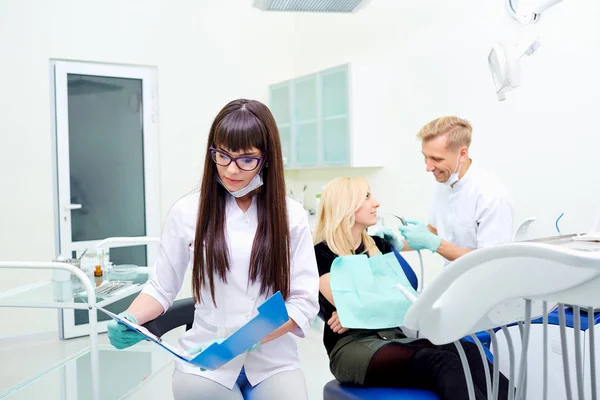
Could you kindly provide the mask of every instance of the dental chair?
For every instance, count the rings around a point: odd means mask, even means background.
[[[405,274],[412,287],[416,290],[418,290],[419,284],[417,276],[412,268],[396,249],[392,247],[392,250],[395,255]],[[493,356],[488,350],[491,344],[491,340],[490,336],[488,332],[482,331],[475,334],[476,338],[485,346],[485,350],[487,357],[490,362],[493,362]],[[468,336],[464,338],[464,340],[476,343],[474,338]],[[424,272],[422,267],[421,274],[425,273]],[[423,281],[424,277],[419,276]]]
[[[391,399],[400,400],[439,400],[438,396],[432,392],[418,389],[394,388],[360,388],[341,385],[337,380],[332,380],[325,385],[323,395],[323,400],[357,400],[362,399],[385,400]],[[468,341],[479,345],[485,359],[493,363],[493,355],[488,349],[491,343],[491,338],[489,332],[483,331],[478,331],[471,335],[465,335],[456,341]],[[412,287],[417,291],[418,285],[418,279],[412,268],[399,252],[392,248],[393,251]],[[323,314],[319,312],[319,316],[323,319]],[[423,338],[427,335],[419,335]]]
[[[537,400],[548,399],[548,379],[564,379],[564,392],[558,396],[562,399],[597,399],[597,382],[599,375],[596,370],[596,356],[594,330],[589,329],[589,345],[585,346],[580,335],[567,336],[565,304],[573,306],[574,325],[577,332],[581,324],[579,309],[588,309],[591,316],[600,303],[600,243],[596,249],[580,249],[570,246],[570,239],[561,238],[553,242],[543,243],[526,242],[506,244],[478,250],[460,258],[447,267],[422,292],[405,315],[405,326],[417,331],[435,344],[452,343],[467,335],[484,330],[490,333],[494,349],[499,349],[495,332],[498,328],[506,334],[508,324],[519,323],[521,341],[519,361],[517,366],[513,343],[508,339],[507,352],[493,354],[496,359],[492,373],[487,371],[487,397],[494,400],[499,364],[508,357],[509,363],[507,378],[516,389],[516,398]],[[530,343],[531,321],[540,317],[544,322],[543,346],[542,353],[543,364],[542,370],[528,370],[528,349],[536,344]],[[547,341],[548,315],[554,304],[558,304],[560,339],[558,343]],[[562,354],[564,367],[553,372],[549,378],[548,362],[548,349]],[[527,374],[542,374],[543,386],[535,391],[528,390]],[[575,352],[574,368],[569,363],[567,340],[573,340]],[[472,382],[467,363],[465,370],[467,382]],[[584,349],[589,351],[589,360],[583,361]],[[574,398],[571,386],[576,386],[577,392]],[[476,398],[470,387],[470,399]],[[467,360],[462,358],[464,367]],[[576,374],[570,375],[573,368]]]

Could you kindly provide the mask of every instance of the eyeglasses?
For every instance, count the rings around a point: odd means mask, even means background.
[[[226,153],[213,147],[209,147],[209,152],[210,150],[212,160],[218,165],[224,167],[229,166],[231,162],[235,162],[236,166],[241,170],[247,171],[251,171],[257,168],[264,156],[264,154],[260,157],[252,157],[248,156],[236,157],[232,157]]]

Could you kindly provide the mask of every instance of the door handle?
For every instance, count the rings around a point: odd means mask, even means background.
[[[64,210],[72,210],[81,209],[82,207],[82,205],[80,204],[68,204],[63,206]]]

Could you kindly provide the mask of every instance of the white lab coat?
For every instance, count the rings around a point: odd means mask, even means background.
[[[258,349],[241,355],[217,370],[201,372],[198,367],[176,360],[176,367],[179,371],[203,376],[232,389],[243,365],[249,382],[254,385],[279,372],[300,368],[296,343],[292,333],[301,338],[310,327],[318,312],[319,275],[306,212],[298,202],[287,198],[291,248],[291,272],[290,295],[285,304],[290,317],[300,328],[263,345]],[[209,288],[204,288],[201,293],[203,302],[196,305],[193,327],[179,339],[180,346],[184,351],[217,338],[226,338],[256,315],[257,309],[272,293],[260,296],[260,282],[250,284],[248,274],[252,246],[257,227],[257,205],[254,197],[249,209],[245,213],[239,208],[234,198],[228,195],[226,206],[226,239],[228,243],[231,264],[226,283],[217,278],[215,282],[215,297],[217,308],[213,305]],[[194,192],[177,201],[168,214],[163,227],[155,273],[142,291],[159,301],[165,310],[171,306],[182,285],[186,270],[193,260],[193,254],[196,220],[199,202],[199,192]]]
[[[513,232],[514,202],[508,191],[498,179],[479,167],[473,162],[463,177],[452,187],[442,184],[436,184],[433,204],[429,220],[429,224],[436,229],[441,238],[455,245],[472,250],[512,241]],[[445,266],[450,262],[445,259]]]

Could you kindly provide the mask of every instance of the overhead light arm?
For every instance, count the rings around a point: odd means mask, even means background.
[[[539,19],[540,14],[555,5],[559,3],[564,0],[517,0],[517,6],[515,11],[517,20],[523,24],[526,25],[533,23],[536,23]]]
[[[524,56],[528,56],[534,53],[540,47],[540,41],[534,33],[533,27],[527,27],[524,33],[521,34],[518,42],[507,43],[499,42],[492,49],[488,56],[488,64],[494,80],[498,100],[502,101],[506,99],[506,93],[516,88],[520,85],[521,70],[521,61]],[[522,25],[527,26],[538,22],[541,13],[564,0],[506,0],[510,11],[514,11],[514,16]]]

